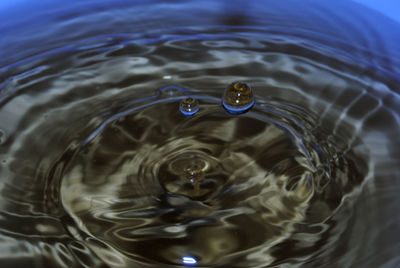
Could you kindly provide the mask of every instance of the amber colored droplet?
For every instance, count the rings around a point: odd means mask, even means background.
[[[231,84],[225,89],[222,100],[223,107],[231,114],[239,114],[244,113],[251,109],[255,102],[252,88],[247,84],[243,82],[237,81]]]

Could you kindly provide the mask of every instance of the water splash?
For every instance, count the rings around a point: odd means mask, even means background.
[[[37,264],[52,267],[76,266],[161,267],[194,263],[202,267],[263,267],[270,266],[320,267],[326,265],[375,267],[396,265],[399,247],[396,243],[399,204],[398,199],[399,155],[396,137],[399,133],[398,86],[398,79],[384,73],[398,70],[398,62],[386,45],[389,38],[378,39],[385,31],[369,31],[371,24],[363,20],[353,28],[358,34],[345,38],[350,20],[326,20],[322,27],[308,9],[298,10],[303,5],[291,0],[292,5],[270,4],[295,11],[301,18],[293,20],[285,16],[262,16],[270,27],[214,27],[152,29],[148,23],[132,23],[133,16],[115,16],[111,8],[101,14],[109,13],[110,23],[86,23],[87,16],[65,16],[64,25],[82,23],[76,32],[53,21],[46,31],[28,31],[44,33],[39,43],[25,35],[26,41],[18,42],[11,33],[20,33],[11,27],[6,40],[15,45],[5,47],[3,66],[22,58],[19,64],[2,68],[0,128],[6,130],[1,147],[1,222],[3,256],[0,260],[2,266],[23,260],[28,268]],[[247,115],[231,116],[222,109],[220,89],[234,79],[257,82],[257,103]],[[183,121],[177,102],[191,95],[201,102],[201,112]],[[92,44],[106,37],[109,41],[100,45],[81,46],[79,38],[93,35]],[[211,14],[202,2],[206,16],[193,16],[193,12],[180,12],[214,25]],[[187,18],[172,15],[164,3],[160,22]],[[141,13],[135,7],[129,11],[144,14],[139,19],[153,18],[147,4]],[[190,162],[203,161],[202,172],[190,170]],[[98,29],[104,25],[128,34],[106,35],[111,31]],[[307,25],[302,29],[285,24],[299,21]],[[338,18],[355,17],[339,8]],[[157,90],[166,83],[182,84],[192,89],[171,85]],[[228,107],[230,101],[223,101],[225,110],[238,114]],[[50,51],[45,40],[60,49]],[[275,11],[272,6],[253,10]],[[325,31],[323,36],[317,35],[316,28]],[[342,42],[331,42],[336,34]],[[368,33],[378,37],[375,43]],[[187,5],[173,5],[174,10]],[[135,26],[146,27],[142,33]],[[62,40],[51,34],[58,33]]]

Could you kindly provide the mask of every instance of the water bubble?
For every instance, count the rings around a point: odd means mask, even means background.
[[[237,81],[231,84],[225,89],[222,100],[222,105],[229,113],[234,114],[241,114],[246,112],[251,109],[255,102],[252,88],[247,84],[243,82]]]
[[[190,116],[198,112],[199,110],[199,101],[191,97],[188,98],[184,99],[180,102],[179,108],[183,115]]]

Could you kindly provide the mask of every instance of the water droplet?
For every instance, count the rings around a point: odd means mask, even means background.
[[[204,174],[200,165],[193,164],[186,167],[186,169],[184,171],[184,178],[194,186],[195,191],[197,191],[199,188],[200,184],[204,179]]]
[[[241,114],[246,112],[251,109],[255,102],[252,88],[247,84],[243,82],[237,81],[231,84],[225,89],[222,100],[222,105],[229,113],[234,114]]]
[[[176,97],[181,95],[188,91],[188,89],[183,88],[176,85],[169,85],[159,89],[160,92],[162,97],[167,98],[172,97]]]
[[[199,108],[199,101],[195,99],[190,97],[181,101],[180,104],[179,108],[183,115],[190,116],[198,112]]]

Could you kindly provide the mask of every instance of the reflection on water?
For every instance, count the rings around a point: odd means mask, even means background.
[[[394,267],[400,266],[399,219],[399,169],[400,99],[398,94],[400,66],[400,25],[347,0],[328,4],[289,0],[284,5],[276,1],[171,1],[163,4],[158,1],[68,2],[63,5],[43,0],[32,10],[15,5],[0,11],[5,23],[0,25],[4,38],[0,40],[0,247],[0,266],[53,267]]]

